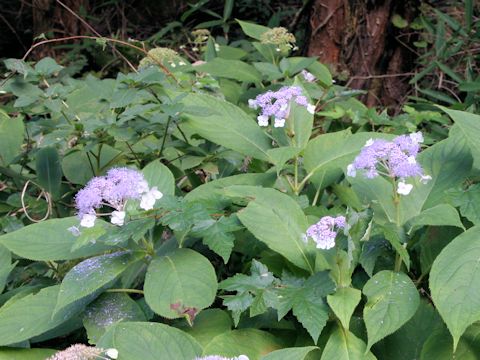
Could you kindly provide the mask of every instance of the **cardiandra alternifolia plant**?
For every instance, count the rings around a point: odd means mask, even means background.
[[[192,65],[174,51],[151,51],[136,73],[120,74],[116,79],[70,78],[71,70],[46,59],[33,66],[19,60],[6,62],[13,73],[2,89],[14,95],[0,115],[0,213],[0,347],[0,353],[42,358],[84,354],[120,359],[395,359],[477,359],[480,277],[475,265],[480,255],[478,188],[480,116],[434,106],[427,112],[406,108],[406,113],[394,118],[363,107],[352,97],[355,93],[333,83],[327,69],[313,58],[289,57],[293,38],[281,30],[239,22],[252,44],[250,52],[209,36],[203,49],[204,63]]]

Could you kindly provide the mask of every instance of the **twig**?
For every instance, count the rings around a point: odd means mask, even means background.
[[[38,223],[43,221],[47,219],[49,216],[51,212],[52,208],[51,203],[51,199],[50,194],[42,189],[41,194],[40,192],[39,199],[42,195],[44,196],[47,203],[47,211],[45,215],[42,219],[38,220],[33,219],[28,213],[27,208],[28,208],[25,204],[24,199],[28,186],[31,181],[32,180],[28,180],[25,184],[22,190],[21,195],[21,199],[22,209],[26,217],[31,221],[35,223]],[[34,185],[36,185],[40,188],[37,184]]]

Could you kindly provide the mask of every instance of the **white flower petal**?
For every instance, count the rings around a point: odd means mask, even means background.
[[[401,180],[398,184],[397,191],[398,194],[403,195],[408,195],[411,191],[413,189],[413,185],[412,184],[408,184],[402,181]]]
[[[119,354],[118,350],[114,348],[110,348],[105,351],[105,353],[110,359],[114,359],[114,360],[118,358],[118,354]]]
[[[94,226],[95,225],[96,215],[92,214],[86,214],[81,217],[80,225],[83,227],[90,228]]]
[[[409,136],[412,141],[416,143],[422,143],[424,140],[422,132],[418,131],[420,132],[412,133]]]
[[[307,110],[310,114],[314,114],[315,112],[316,106],[312,104],[308,104],[307,106]]]
[[[432,177],[429,175],[422,175],[420,181],[423,184],[427,184],[431,179],[432,181]]]
[[[111,219],[111,223],[115,225],[121,226],[124,225],[124,222],[126,214],[124,211],[113,211],[112,214]]]
[[[157,187],[152,187],[149,192],[149,194],[157,200],[162,198],[163,197],[163,193],[159,191]]]
[[[353,164],[349,164],[347,167],[347,176],[354,177],[356,176],[356,170]]]
[[[407,161],[408,163],[413,165],[417,163],[417,162],[414,156],[409,156],[407,159]]]
[[[267,126],[269,125],[269,121],[267,120],[269,120],[268,116],[263,115],[259,115],[257,118],[258,121],[258,125],[261,126]]]
[[[279,127],[284,127],[285,125],[285,119],[277,118],[275,118],[274,125],[274,127],[278,128]]]
[[[364,147],[368,147],[372,145],[374,142],[375,141],[371,138],[368,140],[367,140],[364,146]]]

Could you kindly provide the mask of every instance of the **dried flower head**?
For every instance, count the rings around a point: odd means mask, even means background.
[[[176,63],[180,61],[179,55],[176,51],[169,48],[160,47],[148,50],[147,56],[143,58],[140,62],[138,67],[139,69],[148,67],[154,65],[163,64],[166,62],[171,65]]]
[[[284,27],[276,27],[264,32],[261,36],[261,43],[266,44],[273,44],[279,47],[286,46],[293,48],[293,45],[296,41],[295,36],[291,33]]]
[[[335,239],[338,233],[338,229],[342,229],[345,228],[346,220],[344,216],[330,217],[332,216],[325,216],[320,219],[317,223],[310,226],[307,230],[305,236],[306,241],[310,236],[317,245],[315,247],[326,250],[335,247]]]
[[[117,359],[118,355],[118,351],[115,349],[105,349],[87,346],[82,344],[75,344],[62,351],[60,351],[45,360],[95,360],[100,358],[105,359]]]
[[[194,37],[194,38],[193,42],[199,44],[207,42],[209,37],[210,37],[210,31],[207,29],[195,29],[197,30],[193,30],[191,33]]]

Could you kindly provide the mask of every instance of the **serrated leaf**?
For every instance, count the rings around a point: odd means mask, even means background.
[[[213,267],[207,258],[193,250],[181,248],[174,251],[162,257],[155,258],[150,264],[147,271],[144,285],[145,299],[148,305],[158,314],[167,318],[176,318],[189,316],[192,321],[198,312],[212,304],[215,298],[217,289],[217,282],[215,272]]]
[[[435,260],[430,271],[430,287],[433,301],[453,337],[455,350],[461,336],[467,327],[480,319],[480,305],[477,300],[480,296],[480,273],[477,268],[479,263],[480,253],[480,227],[475,226],[457,237],[444,248]]]
[[[0,110],[0,164],[3,166],[7,166],[20,154],[21,150],[21,146],[23,142],[24,130],[24,125],[22,119],[18,117],[13,119],[8,116],[3,110]]]
[[[368,335],[368,350],[374,344],[386,336],[394,332],[409,320],[415,313],[419,305],[419,295],[415,286],[409,277],[403,273],[397,273],[387,270],[383,270],[374,275],[364,286],[363,292],[368,299],[363,312]]]
[[[349,329],[350,320],[353,313],[355,309],[359,303],[361,299],[361,291],[357,289],[348,287],[350,288],[340,288],[333,294],[327,296],[327,301],[332,310],[341,322],[344,329]]]
[[[307,356],[313,352],[319,352],[320,348],[313,346],[304,346],[306,347],[301,347],[287,348],[273,351],[267,355],[262,357],[261,360],[283,360],[288,359],[303,360],[307,358]]]

